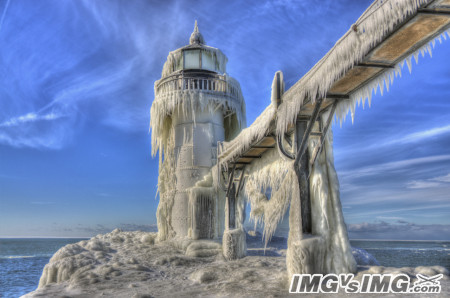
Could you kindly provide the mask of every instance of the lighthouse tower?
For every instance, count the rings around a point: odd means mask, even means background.
[[[224,201],[219,198],[216,190],[201,193],[193,191],[196,183],[212,175],[211,168],[217,163],[217,142],[231,140],[245,124],[245,106],[239,83],[226,74],[227,57],[218,49],[206,45],[195,21],[195,28],[189,39],[189,44],[170,53],[164,65],[161,79],[155,82],[155,99],[151,108],[152,152],[154,156],[159,150],[160,158],[158,188],[160,199],[157,214],[158,227],[160,240],[176,237],[188,237],[193,239],[216,238],[222,235],[224,219]]]

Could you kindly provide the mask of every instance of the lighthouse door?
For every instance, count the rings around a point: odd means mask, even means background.
[[[200,196],[197,201],[198,211],[199,209],[198,218],[198,224],[197,228],[199,229],[199,238],[208,239],[213,238],[214,234],[213,207],[213,202],[211,198],[204,196]]]

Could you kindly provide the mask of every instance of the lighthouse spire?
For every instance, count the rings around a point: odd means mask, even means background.
[[[197,20],[195,20],[194,30],[191,35],[190,38],[190,44],[205,44],[205,43],[204,39],[202,35],[199,31],[198,29]]]

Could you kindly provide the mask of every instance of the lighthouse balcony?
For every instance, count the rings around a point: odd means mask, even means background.
[[[240,86],[236,80],[226,75],[221,75],[214,72],[198,71],[180,71],[164,78],[158,81],[155,85],[156,96],[164,95],[166,93],[189,90],[187,91],[198,91],[222,96],[233,97],[239,99],[242,97]]]

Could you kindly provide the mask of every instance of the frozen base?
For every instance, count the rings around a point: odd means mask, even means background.
[[[44,269],[39,288],[24,297],[190,297],[194,296],[247,297],[283,297],[292,296],[288,291],[289,281],[286,265],[286,239],[274,237],[265,251],[260,236],[247,236],[247,256],[238,260],[226,261],[221,253],[220,243],[209,241],[183,241],[155,243],[156,234],[143,232],[124,232],[116,230],[108,234],[99,235],[89,240],[65,246],[54,255]],[[442,267],[392,268],[377,266],[359,266],[357,278],[361,278],[362,274],[405,273],[414,276],[418,273],[433,275],[440,273],[449,273]],[[447,274],[441,281],[442,294],[433,294],[433,297],[450,297],[450,280]],[[414,296],[402,294],[402,298]],[[378,296],[364,294],[364,297]],[[344,297],[350,294],[340,293]]]

